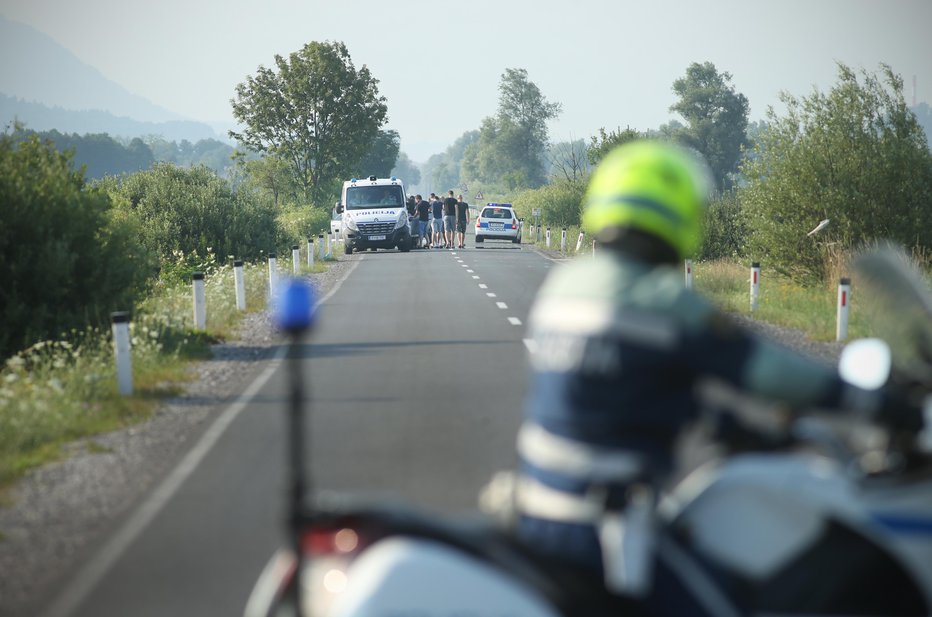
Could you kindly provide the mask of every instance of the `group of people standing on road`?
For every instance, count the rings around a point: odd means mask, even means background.
[[[447,195],[443,200],[437,195],[431,192],[429,200],[424,200],[420,194],[415,196],[415,213],[417,217],[421,241],[423,248],[465,248],[465,236],[466,228],[469,222],[469,205],[463,200],[463,196],[454,197],[454,190],[449,190]]]

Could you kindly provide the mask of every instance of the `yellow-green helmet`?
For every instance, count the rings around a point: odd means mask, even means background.
[[[585,229],[597,239],[611,229],[636,229],[658,237],[673,247],[681,258],[688,257],[697,248],[700,238],[701,215],[708,196],[708,171],[698,157],[672,144],[647,140],[627,143],[614,149],[602,160],[593,174],[585,196],[582,222]]]

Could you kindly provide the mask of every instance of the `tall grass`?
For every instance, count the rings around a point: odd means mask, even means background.
[[[232,267],[220,267],[213,255],[200,264],[205,274],[206,330],[194,330],[192,289],[190,283],[159,283],[149,298],[134,309],[130,326],[134,391],[132,396],[118,395],[111,332],[97,329],[64,333],[59,340],[40,342],[8,359],[0,370],[0,487],[5,486],[29,469],[59,456],[63,445],[74,440],[129,425],[149,417],[161,399],[179,392],[189,375],[184,369],[190,361],[210,356],[210,344],[231,336],[243,315],[236,307]],[[268,278],[267,263],[259,262],[244,265],[247,311],[261,311],[266,305]],[[291,273],[290,253],[288,259],[279,261],[279,270]],[[322,271],[326,266],[317,260],[312,271]],[[299,270],[309,272],[304,264]]]

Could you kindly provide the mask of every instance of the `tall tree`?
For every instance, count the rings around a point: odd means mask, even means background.
[[[499,89],[499,103],[497,116],[483,119],[478,142],[465,153],[463,169],[470,176],[466,179],[492,183],[502,182],[512,188],[516,186],[538,187],[546,181],[546,155],[549,134],[546,122],[557,117],[562,109],[561,104],[548,101],[543,95],[537,85],[530,81],[526,69],[506,69],[501,78]]]
[[[419,167],[409,157],[405,152],[399,152],[394,168],[391,171],[391,175],[398,177],[404,181],[406,187],[411,188],[419,185],[421,181],[421,173]]]
[[[364,156],[358,167],[355,175],[364,176],[375,175],[379,177],[388,177],[396,162],[400,149],[400,137],[397,131],[391,130],[380,130],[370,146],[369,152]]]
[[[326,203],[343,177],[353,174],[387,120],[387,106],[377,87],[378,82],[365,65],[356,69],[343,42],[311,42],[287,58],[275,55],[276,71],[260,66],[256,74],[236,87],[236,98],[231,100],[233,115],[246,128],[241,132],[230,131],[230,136],[256,151],[271,153],[287,161],[306,199],[319,204]]]
[[[741,167],[748,184],[739,194],[752,231],[750,246],[754,255],[784,270],[814,277],[822,276],[827,251],[856,247],[882,238],[929,250],[932,244],[932,159],[923,130],[904,102],[902,79],[883,64],[879,77],[862,71],[862,81],[848,66],[838,64],[838,80],[829,93],[816,92],[800,100],[785,93],[780,96],[788,115],[779,118],[770,108],[766,125],[757,138],[752,155]],[[824,219],[829,219],[828,228],[811,238],[807,233]]]
[[[685,77],[675,80],[672,89],[679,99],[669,109],[678,113],[685,119],[687,126],[676,135],[684,142],[704,155],[711,168],[714,178],[719,189],[727,188],[731,182],[729,174],[733,174],[737,169],[742,149],[746,142],[746,133],[748,121],[748,100],[743,94],[737,93],[731,83],[731,73],[719,72],[711,62],[691,64],[687,69]]]
[[[591,137],[587,152],[588,162],[595,167],[611,150],[620,145],[644,137],[641,133],[629,126],[622,131],[620,127],[610,132],[606,132],[604,127],[599,129],[599,135]]]

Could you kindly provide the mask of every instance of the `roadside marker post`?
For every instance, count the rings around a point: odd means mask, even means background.
[[[693,286],[693,282],[692,261],[687,259],[685,262],[685,287],[690,290]]]
[[[760,262],[752,262],[751,267],[750,290],[750,309],[752,312],[757,310],[759,304],[760,286]]]
[[[269,292],[269,300],[275,298],[278,282],[277,257],[275,253],[270,253],[268,257],[268,270]]]
[[[332,258],[332,231],[327,230],[326,239],[326,258]]]
[[[325,258],[325,248],[326,250],[323,233],[318,235],[318,239],[319,247],[318,245],[319,252],[318,257],[322,262]]]
[[[838,298],[836,322],[836,341],[842,341],[846,340],[848,335],[849,313],[849,308],[851,292],[851,283],[849,278],[843,276],[840,280],[837,299]]]
[[[551,232],[550,227],[547,227],[545,236],[546,240],[546,247],[550,249],[551,243]]]
[[[115,312],[111,314],[113,340],[117,373],[118,390],[121,395],[126,396],[133,394],[132,368],[129,329],[129,312]]]
[[[584,231],[580,231],[578,237],[575,252],[579,252],[583,244],[584,236]]]
[[[197,330],[204,330],[206,327],[206,308],[205,287],[204,272],[195,272],[192,274],[193,294],[193,309],[194,325]]]
[[[292,255],[293,275],[298,276],[300,272],[300,254],[299,245],[292,245]]]
[[[309,268],[313,268],[314,264],[314,242],[313,238],[308,238],[307,243],[307,250],[308,254],[307,259],[307,264]]]
[[[561,234],[560,249],[563,253],[566,249],[566,229],[562,228]]]
[[[235,260],[233,265],[234,269],[234,283],[237,309],[240,311],[245,311],[246,307],[246,302],[244,278],[243,261],[239,260]]]

